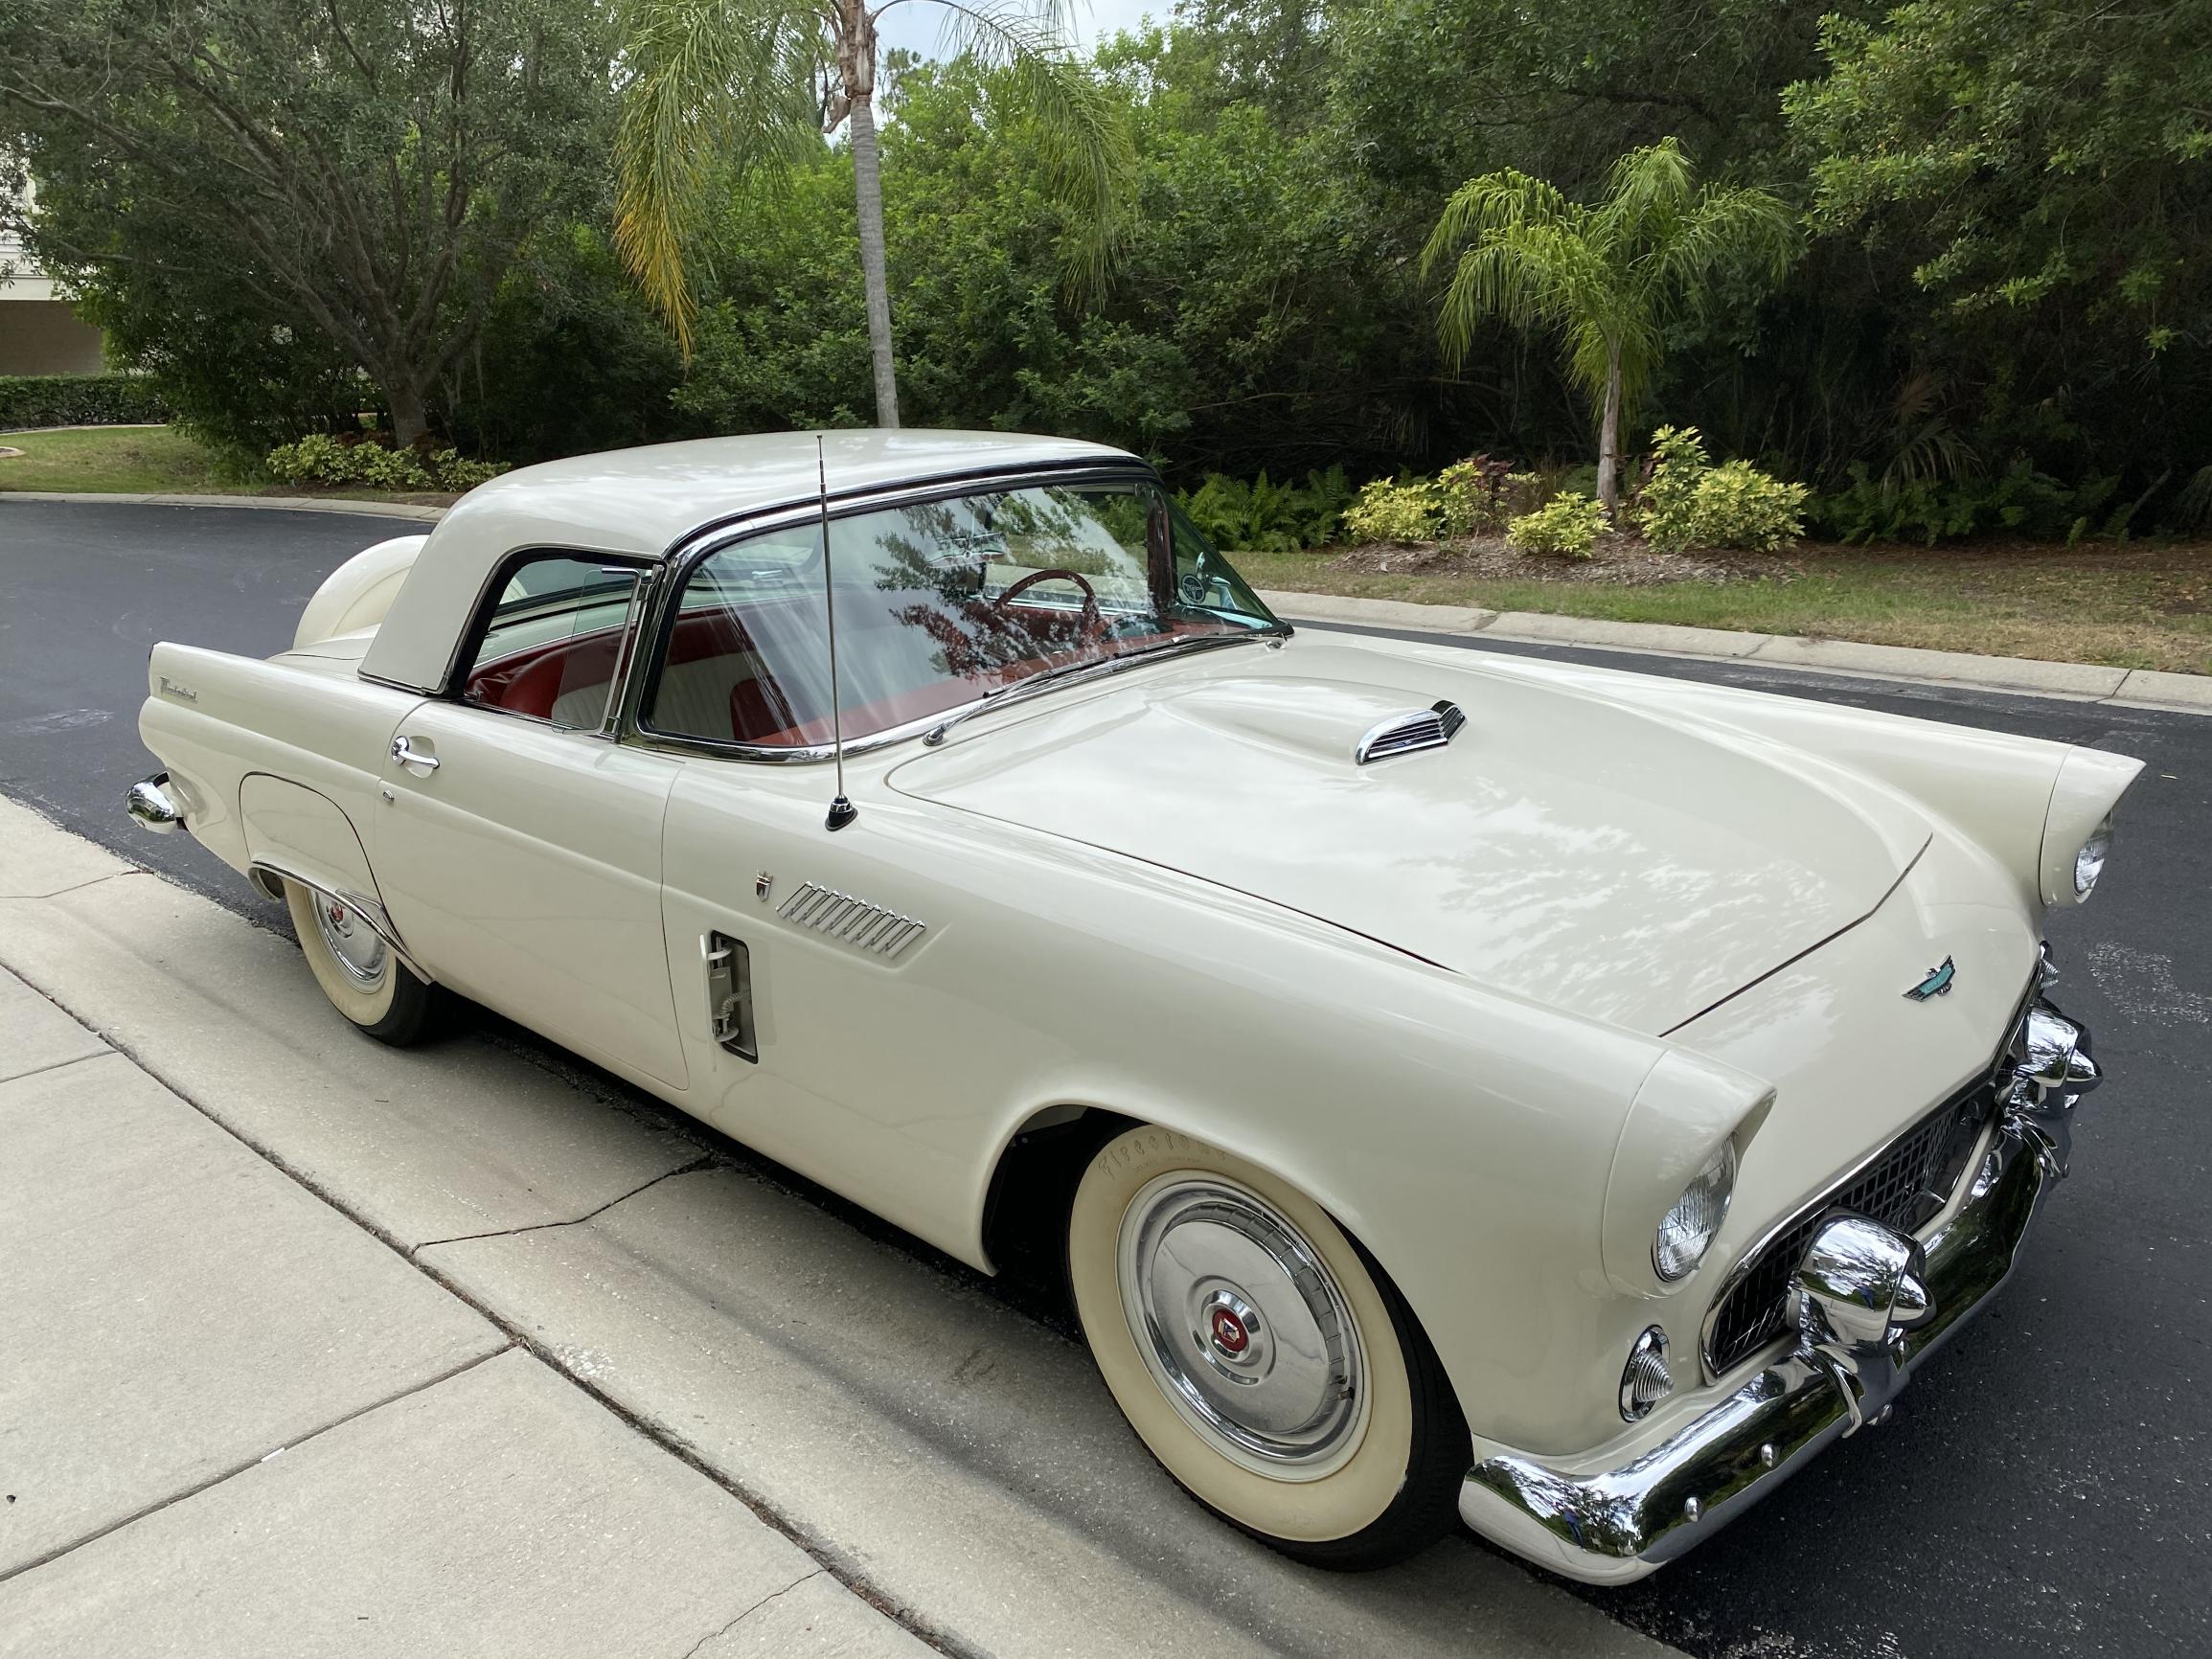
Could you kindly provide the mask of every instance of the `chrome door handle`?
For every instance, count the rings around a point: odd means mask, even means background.
[[[392,741],[390,753],[393,759],[401,765],[422,768],[425,774],[435,771],[441,764],[440,761],[430,754],[415,752],[408,738],[401,736]]]

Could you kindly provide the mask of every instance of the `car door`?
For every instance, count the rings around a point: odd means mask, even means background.
[[[688,745],[693,754],[670,797],[663,839],[666,947],[692,1083],[687,1108],[736,1137],[927,1238],[954,1238],[967,1223],[974,1155],[943,1132],[957,1100],[972,1104],[976,1057],[927,968],[942,908],[893,822],[912,809],[871,804],[863,827],[832,834],[824,824],[834,774],[818,757],[829,720],[818,531],[811,525],[756,535],[704,561],[681,579],[638,699],[639,740]],[[906,600],[858,568],[837,601],[838,623],[865,639],[872,619],[887,626]],[[902,690],[863,648],[841,666],[849,697],[897,704]]]
[[[660,913],[662,822],[682,758],[613,742],[610,708],[634,638],[642,565],[573,553],[539,553],[511,560],[465,651],[452,693],[422,703],[399,723],[384,765],[372,857],[388,911],[399,934],[441,981],[601,1063],[681,1088],[688,1075],[675,1026]]]

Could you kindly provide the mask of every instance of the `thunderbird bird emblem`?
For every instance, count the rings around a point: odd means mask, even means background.
[[[1950,992],[1955,976],[1954,959],[1947,957],[1939,966],[1930,970],[1924,979],[1904,993],[1909,999],[1920,1003]]]

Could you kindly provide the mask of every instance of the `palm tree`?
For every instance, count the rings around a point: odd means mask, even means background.
[[[1509,169],[1471,179],[1453,193],[1427,242],[1422,259],[1425,275],[1457,255],[1440,315],[1440,334],[1454,369],[1467,359],[1481,321],[1494,316],[1518,329],[1556,328],[1565,334],[1570,375],[1600,407],[1598,494],[1609,517],[1618,513],[1621,422],[1657,367],[1668,323],[1708,311],[1719,277],[1736,272],[1779,284],[1795,258],[1799,239],[1795,216],[1765,189],[1698,186],[1693,164],[1673,137],[1622,155],[1610,170],[1607,195],[1593,206],[1572,202],[1546,181]]]
[[[685,234],[711,169],[719,161],[736,175],[796,163],[821,136],[848,124],[878,424],[899,425],[875,103],[878,18],[904,0],[627,0],[625,62],[629,79],[618,139],[617,245],[650,301],[670,321],[688,353],[695,305],[685,271]],[[1063,34],[1059,0],[1039,0],[1036,11],[1019,0],[914,0],[943,8],[947,48],[1008,74],[1034,125],[1047,181],[1075,222],[1067,244],[1070,286],[1078,291],[1102,278],[1119,236],[1120,208],[1135,165],[1126,124],[1108,90],[1073,57]]]

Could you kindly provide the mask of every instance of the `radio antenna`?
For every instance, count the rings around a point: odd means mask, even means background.
[[[842,767],[843,758],[840,695],[834,607],[834,591],[831,557],[831,531],[823,439],[817,434],[817,461],[832,707],[835,793],[827,814],[826,829],[836,832],[854,822],[859,814],[845,794]]]

